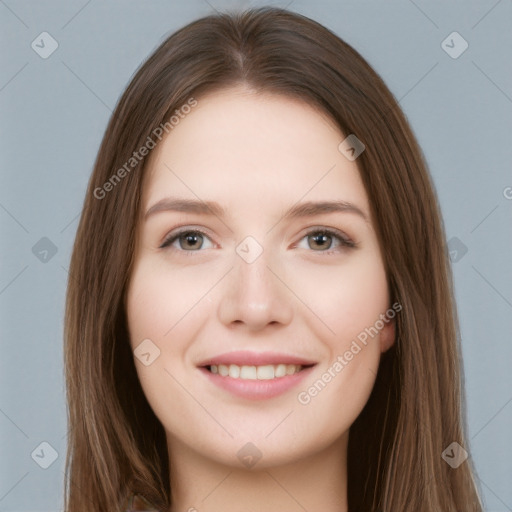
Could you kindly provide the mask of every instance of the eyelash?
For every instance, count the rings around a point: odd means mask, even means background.
[[[311,249],[311,251],[323,254],[328,254],[337,253],[344,249],[352,249],[358,247],[358,243],[355,242],[341,232],[331,228],[314,228],[306,233],[300,240],[299,242],[308,237],[317,234],[327,235],[328,236],[338,240],[340,244],[339,248],[333,249],[321,250],[315,251]],[[188,229],[183,229],[167,237],[159,247],[161,249],[167,249],[181,236],[185,234],[200,234],[208,238],[210,237],[203,231],[197,228],[193,229],[187,228]],[[173,249],[179,252],[187,253],[187,256],[193,256],[194,253],[201,252],[201,249],[197,250],[193,250]]]

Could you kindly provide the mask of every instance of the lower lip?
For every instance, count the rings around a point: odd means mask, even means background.
[[[303,369],[295,374],[277,378],[265,380],[257,380],[226,377],[220,375],[211,373],[207,368],[202,367],[198,369],[213,383],[221,388],[230,392],[235,395],[246,399],[261,400],[272,398],[284,393],[300,383],[304,378],[310,374],[314,366]]]

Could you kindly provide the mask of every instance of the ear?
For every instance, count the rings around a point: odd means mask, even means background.
[[[384,326],[380,333],[380,345],[381,353],[386,352],[395,342],[395,319],[390,319]]]

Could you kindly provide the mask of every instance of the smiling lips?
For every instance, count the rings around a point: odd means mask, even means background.
[[[238,396],[251,399],[264,399],[279,395],[294,386],[307,375],[316,363],[299,357],[273,352],[261,353],[242,351],[223,354],[200,363],[199,367],[209,380],[218,386]]]

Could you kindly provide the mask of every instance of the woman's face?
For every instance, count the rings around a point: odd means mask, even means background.
[[[143,214],[147,214],[139,226],[139,241],[126,302],[131,346],[143,392],[166,431],[169,446],[229,465],[250,467],[259,457],[258,468],[291,462],[320,452],[343,438],[369,398],[375,379],[381,353],[394,342],[394,322],[382,321],[390,307],[386,275],[370,213],[368,199],[356,165],[346,147],[337,148],[345,138],[328,118],[302,102],[276,95],[256,94],[241,87],[198,97],[198,103],[152,151],[143,198]]]

